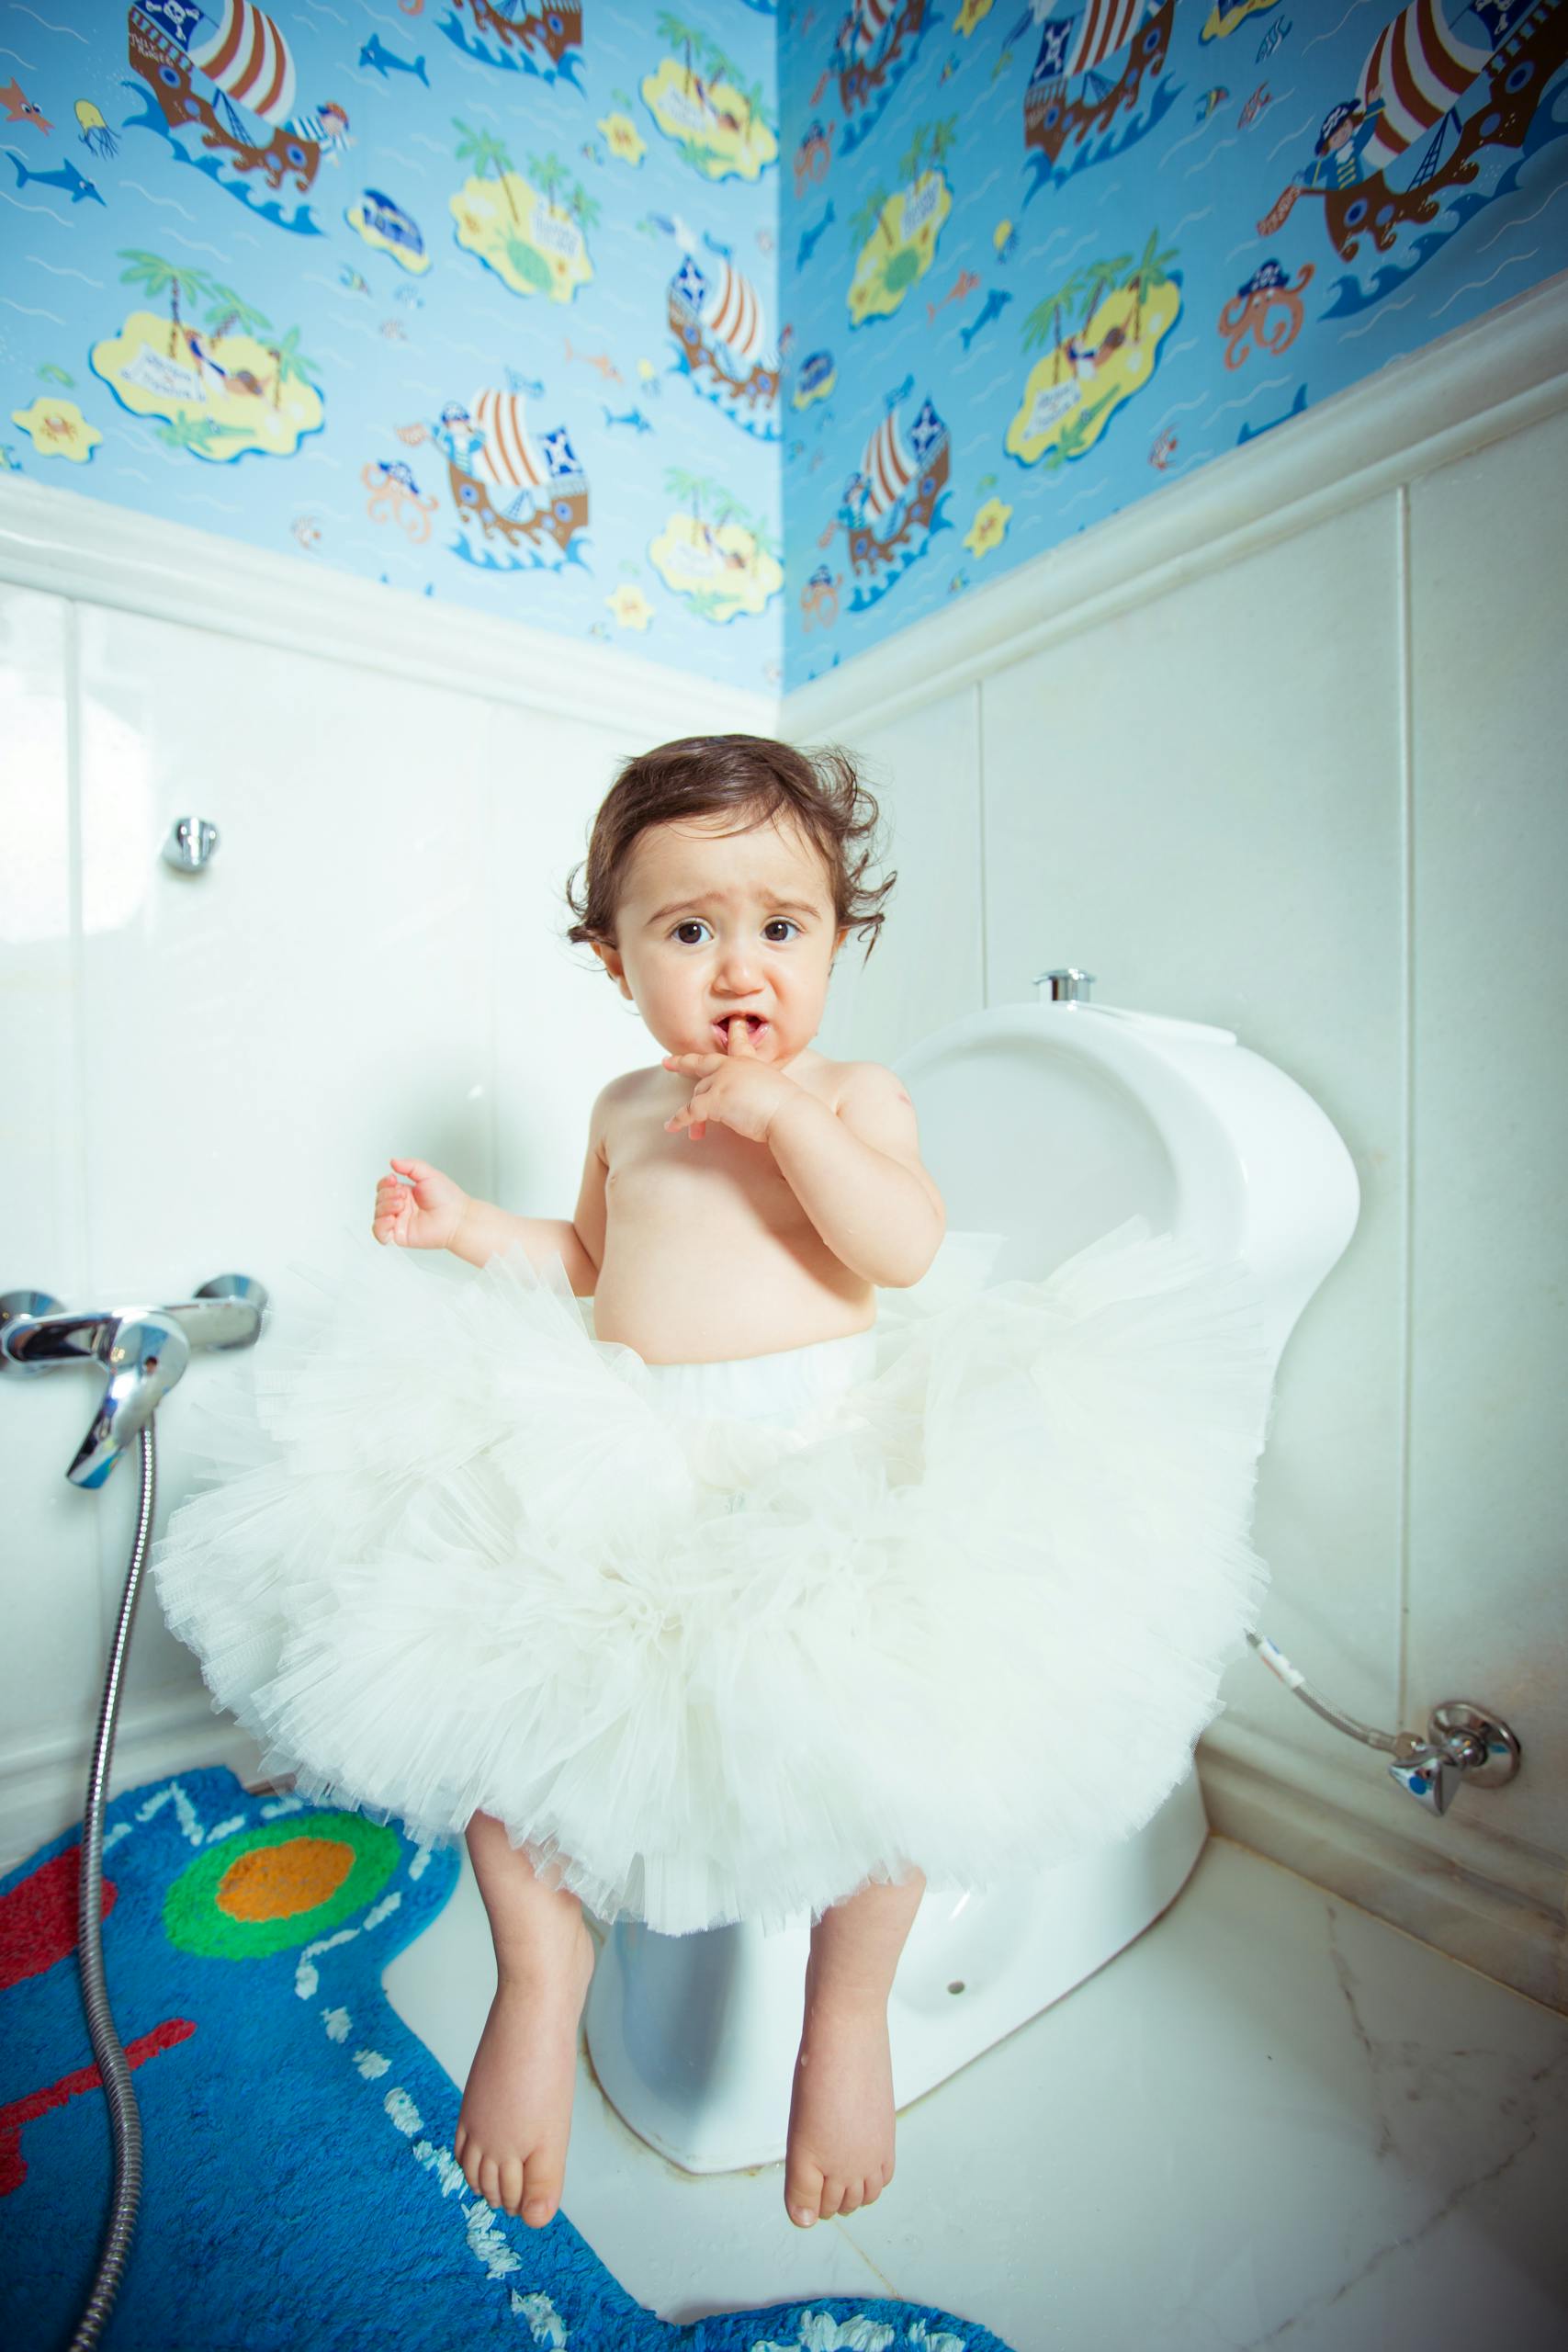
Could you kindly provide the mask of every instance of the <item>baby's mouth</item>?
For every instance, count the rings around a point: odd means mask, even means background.
[[[745,1015],[751,1043],[755,1046],[763,1040],[770,1033],[770,1025],[764,1017],[752,1015]],[[729,1048],[728,1023],[737,1016],[713,1020],[710,1026],[719,1050],[728,1052]]]

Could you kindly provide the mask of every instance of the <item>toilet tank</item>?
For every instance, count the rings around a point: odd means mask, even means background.
[[[949,1231],[1005,1235],[990,1279],[1037,1279],[1134,1214],[1219,1260],[1243,1260],[1258,1278],[1276,1360],[1304,1306],[1346,1248],[1358,1218],[1359,1191],[1349,1152],[1328,1117],[1302,1086],[1226,1029],[1077,999],[993,1006],[934,1033],[894,1064],[916,1107],[923,1159],[945,1198]]]

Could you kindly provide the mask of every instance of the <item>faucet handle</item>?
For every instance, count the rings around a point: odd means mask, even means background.
[[[137,1303],[88,1312],[71,1312],[40,1290],[17,1290],[0,1295],[0,1371],[31,1375],[63,1365],[103,1363],[110,1376],[98,1410],[65,1476],[85,1488],[101,1486],[122,1451],[150,1424],[157,1404],[186,1371],[193,1350],[226,1350],[254,1345],[260,1335],[269,1302],[265,1285],[240,1273],[222,1273],[200,1286],[191,1298],[157,1306]]]
[[[98,1353],[110,1374],[96,1413],[66,1474],[69,1481],[89,1489],[103,1485],[116,1460],[151,1419],[158,1403],[181,1376],[189,1363],[190,1344],[176,1319],[155,1310],[120,1321],[104,1332]]]
[[[1387,1767],[1390,1776],[1435,1815],[1443,1815],[1461,1786],[1499,1787],[1517,1775],[1522,1766],[1522,1743],[1493,1708],[1463,1700],[1447,1700],[1433,1708],[1425,1741],[1413,1733],[1400,1733],[1395,1742],[1395,1760]]]
[[[1387,1766],[1390,1776],[1437,1817],[1445,1814],[1463,1779],[1465,1767],[1461,1760],[1445,1749],[1424,1743],[1416,1746],[1408,1757]]]
[[[258,1280],[237,1273],[224,1273],[199,1286],[189,1300],[163,1305],[155,1311],[178,1321],[192,1348],[220,1350],[252,1346],[258,1337],[268,1304],[268,1291]]]

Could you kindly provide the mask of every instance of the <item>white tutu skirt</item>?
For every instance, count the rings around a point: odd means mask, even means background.
[[[803,1348],[706,1364],[649,1365],[628,1345],[599,1340],[556,1254],[537,1272],[518,1245],[479,1270],[436,1264],[353,1235],[347,1263],[291,1321],[270,1314],[236,1408],[182,1398],[200,1482],[152,1548],[152,1569],[169,1625],[196,1652],[210,1690],[303,1793],[446,1842],[479,1810],[498,1816],[548,1884],[570,1888],[605,1923],[623,1915],[675,1934],[751,1917],[768,1931],[919,1867],[935,1890],[985,1889],[1133,1834],[1181,1780],[1268,1586],[1247,1532],[1272,1369],[1248,1272],[1210,1262],[1134,1216],[1039,1280],[986,1281],[1002,1237],[950,1233],[921,1283],[879,1294],[873,1329]]]

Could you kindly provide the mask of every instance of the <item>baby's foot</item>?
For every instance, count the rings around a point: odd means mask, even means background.
[[[808,2002],[792,2094],[784,2189],[785,2209],[799,2226],[809,2227],[817,2219],[846,2214],[875,2200],[893,2175],[895,2164],[895,2114],[886,1999],[848,1991]]]
[[[559,2202],[570,2135],[579,2022],[594,1966],[593,1939],[580,1919],[568,1956],[554,1965],[513,1972],[501,1979],[468,2079],[454,2142],[454,2154],[470,2188],[491,2204],[541,2228],[552,2218]]]

